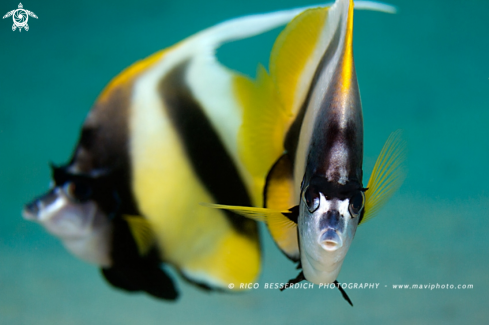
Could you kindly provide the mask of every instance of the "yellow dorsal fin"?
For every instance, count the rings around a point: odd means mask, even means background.
[[[131,231],[131,233],[134,238],[138,248],[139,254],[142,256],[146,255],[155,243],[155,237],[154,233],[150,224],[147,220],[143,218],[138,216],[124,215],[123,217],[127,222]]]
[[[263,189],[265,177],[275,161],[278,159],[283,152],[283,140],[285,132],[285,116],[283,112],[282,106],[278,101],[277,93],[272,81],[263,66],[259,65],[257,73],[257,80],[254,82],[243,76],[237,76],[234,80],[234,90],[238,99],[244,108],[243,117],[243,122],[238,135],[238,141],[239,155],[244,164],[251,174],[257,187],[260,198]]]
[[[402,139],[402,130],[397,130],[390,135],[383,147],[382,151],[378,157],[367,186],[365,210],[365,214],[360,224],[362,224],[374,217],[378,212],[386,203],[393,194],[397,191],[404,181],[406,174],[405,162],[406,156],[406,142]]]
[[[341,6],[336,4],[331,8],[315,8],[306,10],[292,20],[280,34],[274,44],[270,58],[270,75],[262,66],[258,66],[257,79],[253,81],[243,76],[234,76],[233,81],[233,91],[243,108],[243,120],[238,139],[239,155],[242,162],[252,176],[255,189],[254,193],[261,193],[264,183],[264,179],[273,164],[284,152],[283,144],[286,133],[297,115],[310,87],[319,63],[323,55],[330,44],[339,21],[340,17]],[[369,1],[360,1],[356,4],[360,9],[375,10],[389,12],[395,11],[393,7]],[[254,196],[254,203],[260,206],[261,199],[258,194]],[[353,5],[347,1],[341,1],[340,5]]]
[[[265,206],[271,210],[285,211],[297,205],[299,203],[294,201],[294,185],[292,171],[292,164],[288,155],[283,155],[274,165],[267,178],[265,190]],[[293,259],[299,259],[299,248],[296,228],[284,227],[281,224],[268,222],[267,225],[272,236],[279,248],[288,256]]]
[[[326,45],[322,38],[328,14],[328,8],[317,8],[307,10],[293,19],[279,35],[273,47],[270,58],[270,74],[273,81],[276,86],[286,113],[291,116],[295,116],[298,112],[301,105],[305,98],[316,69],[319,62],[325,50]]]
[[[309,86],[310,81],[303,85],[305,65],[310,65],[311,55],[319,62],[321,55],[315,48],[324,25],[327,9],[309,9],[293,19],[279,36],[274,45],[270,59],[270,76],[266,71],[264,67],[260,65],[257,72],[257,79],[252,81],[245,77],[239,76],[234,79],[234,90],[237,97],[244,108],[243,121],[239,135],[239,154],[243,162],[252,175],[258,187],[263,187],[263,182],[265,177],[275,161],[282,155],[284,150],[283,145],[286,133],[298,110],[292,108],[297,86],[306,93]],[[315,66],[308,69],[306,74],[312,79]]]
[[[338,0],[330,7],[307,9],[292,20],[280,34],[274,44],[270,58],[270,75],[277,88],[280,98],[283,103],[285,111],[290,116],[295,117],[299,111],[305,99],[319,64],[323,56],[333,40],[337,29],[341,28],[341,19],[345,19],[349,16],[348,28],[352,29],[352,15],[354,6],[353,0]],[[358,1],[355,6],[360,9],[379,11],[394,13],[395,7],[370,1]],[[351,33],[346,32],[350,35],[349,39],[351,42]]]

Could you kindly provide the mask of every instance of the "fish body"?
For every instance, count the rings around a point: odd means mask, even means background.
[[[290,280],[288,284],[306,280],[319,284],[336,283],[342,264],[353,239],[358,225],[372,217],[403,182],[404,144],[398,131],[390,137],[379,157],[367,187],[363,186],[363,120],[361,103],[353,56],[353,1],[338,0],[329,8],[319,8],[307,10],[290,22],[276,40],[270,59],[270,73],[259,67],[257,81],[243,80],[236,84],[237,92],[250,99],[246,106],[240,137],[242,159],[257,178],[265,178],[264,197],[264,209],[227,206],[213,206],[218,208],[231,210],[253,219],[265,221],[277,245],[291,260],[298,262],[302,270],[297,278]],[[386,10],[377,3],[361,3],[363,9]],[[264,118],[257,117],[259,111],[265,111]]]
[[[67,249],[77,257],[100,266],[105,277],[114,286],[130,291],[145,291],[158,298],[175,299],[178,294],[172,280],[160,266],[162,261],[172,266],[186,279],[204,288],[228,289],[228,283],[249,283],[255,281],[260,271],[260,245],[256,223],[231,212],[201,208],[199,202],[229,203],[239,205],[261,205],[261,184],[257,183],[240,159],[237,147],[238,131],[242,121],[243,108],[233,92],[234,81],[239,75],[221,65],[215,57],[215,51],[222,43],[252,36],[286,23],[305,8],[300,8],[239,18],[216,25],[132,65],[111,81],[94,104],[83,125],[80,137],[69,164],[53,167],[53,187],[44,195],[27,204],[23,212],[24,218],[41,223],[52,234],[60,238]]]
[[[315,77],[317,81],[312,84],[304,104],[305,113],[300,130],[299,140],[295,148],[286,148],[287,152],[295,152],[293,174],[296,193],[300,194],[298,224],[301,259],[304,277],[314,283],[331,283],[335,281],[355,233],[364,203],[362,178],[363,146],[363,123],[362,110],[352,51],[353,2],[339,1],[328,13],[328,20],[338,17],[338,21],[331,25],[339,26],[332,31],[331,40],[327,50],[319,62]],[[354,208],[354,202],[359,202],[358,207]]]

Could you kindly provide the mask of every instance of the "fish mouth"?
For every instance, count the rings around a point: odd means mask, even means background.
[[[343,241],[336,230],[331,228],[329,228],[320,235],[319,241],[322,248],[328,251],[332,252],[337,250],[342,247],[343,243]]]
[[[59,195],[58,191],[55,188],[43,195],[34,199],[34,200],[24,206],[24,208],[22,212],[22,216],[27,220],[39,220],[42,211],[50,205],[55,202]]]
[[[22,215],[24,219],[29,220],[37,220],[39,214],[40,208],[40,203],[37,199],[25,205],[23,210],[22,211]]]

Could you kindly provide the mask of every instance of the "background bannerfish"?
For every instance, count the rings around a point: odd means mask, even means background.
[[[48,193],[27,204],[23,212],[24,218],[41,223],[51,233],[60,238],[67,249],[77,257],[100,266],[105,277],[112,285],[130,291],[144,291],[158,298],[176,299],[177,291],[170,277],[160,266],[161,260],[171,265],[186,279],[204,288],[228,289],[228,283],[249,282],[256,280],[260,270],[260,247],[256,222],[229,212],[205,209],[197,205],[201,201],[242,205],[261,204],[261,193],[237,152],[237,134],[242,118],[242,108],[233,93],[233,84],[238,75],[218,63],[214,53],[222,43],[252,36],[286,23],[305,8],[300,8],[233,19],[198,33],[179,43],[132,65],[111,81],[96,101],[83,126],[80,138],[70,162],[63,166],[53,166],[53,186]]]

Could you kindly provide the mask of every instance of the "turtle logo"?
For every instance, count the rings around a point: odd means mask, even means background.
[[[22,29],[23,27],[27,32],[29,29],[29,27],[27,23],[28,19],[28,16],[30,16],[37,19],[38,18],[33,12],[23,9],[23,7],[22,3],[19,3],[18,8],[9,12],[3,16],[3,19],[13,16],[13,20],[14,24],[12,26],[12,31],[14,31],[18,28],[20,33]]]

